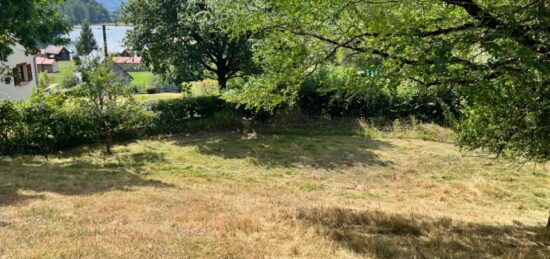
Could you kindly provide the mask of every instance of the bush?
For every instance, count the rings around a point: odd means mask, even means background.
[[[61,76],[61,84],[63,88],[68,89],[72,88],[78,85],[80,82],[76,75],[75,76],[73,72],[68,72],[70,73],[63,73]]]
[[[14,103],[4,101],[0,101],[0,154],[6,154],[15,151],[20,138],[24,128],[22,119],[23,115],[20,109],[18,109]]]
[[[149,104],[150,108],[156,115],[155,123],[155,127],[157,131],[173,133],[186,130],[189,122],[194,119],[205,119],[221,112],[227,113],[231,110],[229,105],[223,100],[215,96],[207,96],[203,97],[187,97],[179,99],[163,100],[155,103]]]
[[[37,95],[32,98],[30,102],[24,103],[0,102],[0,155],[23,153],[28,154],[47,154],[64,149],[84,144],[97,142],[100,136],[96,126],[100,123],[87,113],[80,105],[62,95],[53,95],[49,96]],[[112,116],[117,119],[113,135],[113,139],[128,139],[143,136],[151,125],[152,115],[144,110],[140,109],[135,106],[122,106],[120,113],[125,116]]]
[[[409,94],[404,94],[384,87],[380,88],[370,82],[372,78],[359,74],[353,69],[342,68],[338,69],[324,68],[303,82],[298,92],[297,105],[305,114],[316,117],[323,116],[332,118],[343,117],[366,118],[383,118],[389,121],[413,116],[424,122],[433,122],[443,124],[450,124],[448,118],[459,115],[459,103],[460,97],[457,92],[444,89],[435,89],[430,91],[420,88],[416,89],[412,87],[413,92]]]

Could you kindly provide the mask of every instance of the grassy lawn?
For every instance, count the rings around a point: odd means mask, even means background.
[[[167,100],[179,98],[181,98],[184,96],[180,93],[159,93],[157,94],[138,94],[134,95],[134,96],[138,102],[143,103],[147,102],[163,100]]]
[[[548,214],[550,175],[545,167],[528,165],[521,167],[502,160],[493,160],[477,154],[462,153],[451,144],[404,138],[368,138],[330,131],[287,130],[256,133],[206,133],[184,136],[158,137],[117,145],[115,155],[104,159],[95,148],[84,148],[47,159],[29,156],[0,159],[0,254],[9,257],[120,257],[129,258],[170,257],[267,257],[360,258],[367,257],[426,258],[545,257],[550,255],[550,235],[542,229]]]
[[[74,73],[75,69],[75,65],[73,61],[59,61],[58,64],[59,68],[59,72],[57,73],[50,73],[49,76],[53,84],[60,84],[62,83],[63,75],[72,74]]]
[[[129,73],[134,79],[134,81],[132,83],[136,85],[143,86],[146,88],[150,87],[151,85],[151,79],[153,78],[153,74],[150,72],[129,72]]]

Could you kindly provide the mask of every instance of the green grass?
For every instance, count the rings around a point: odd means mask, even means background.
[[[133,84],[136,85],[142,86],[144,88],[148,88],[152,86],[151,83],[151,81],[153,77],[153,73],[149,72],[129,72],[129,73],[134,79]]]
[[[436,130],[430,127],[423,134],[379,132],[369,137],[359,136],[352,131],[322,129],[293,129],[262,131],[205,133],[176,136],[161,136],[115,145],[113,156],[104,157],[97,147],[85,147],[51,157],[24,156],[0,158],[0,254],[8,258],[43,257],[118,257],[141,258],[221,257],[382,258],[527,258],[544,258],[550,256],[550,235],[542,229],[547,218],[550,177],[546,166],[514,165],[509,161],[489,158],[480,153],[462,153],[453,144],[422,140]]]
[[[62,79],[63,81],[64,76],[69,75],[74,73],[75,69],[75,65],[73,61],[59,61],[58,63],[59,71],[56,73],[50,73],[49,76],[53,84],[62,84]]]
[[[159,101],[160,100],[167,100],[181,98],[184,96],[180,93],[159,93],[157,94],[138,94],[134,95],[134,97],[138,102],[142,103]]]

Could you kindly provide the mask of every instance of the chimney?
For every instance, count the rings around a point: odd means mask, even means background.
[[[106,25],[102,25],[103,36],[104,46],[104,53],[105,57],[108,57],[108,51],[107,40]]]

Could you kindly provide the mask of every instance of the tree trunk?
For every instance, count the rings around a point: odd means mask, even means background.
[[[549,216],[546,228],[547,231],[550,232],[550,216]]]
[[[109,130],[108,122],[106,121],[109,119],[104,117],[102,120],[101,125],[101,131],[100,136],[105,145],[105,152],[107,155],[111,155],[112,153],[111,146],[112,148],[112,138],[110,133]]]
[[[223,72],[218,72],[217,78],[218,76],[218,81],[220,89],[221,90],[226,90],[227,86],[227,81],[226,74]]]

